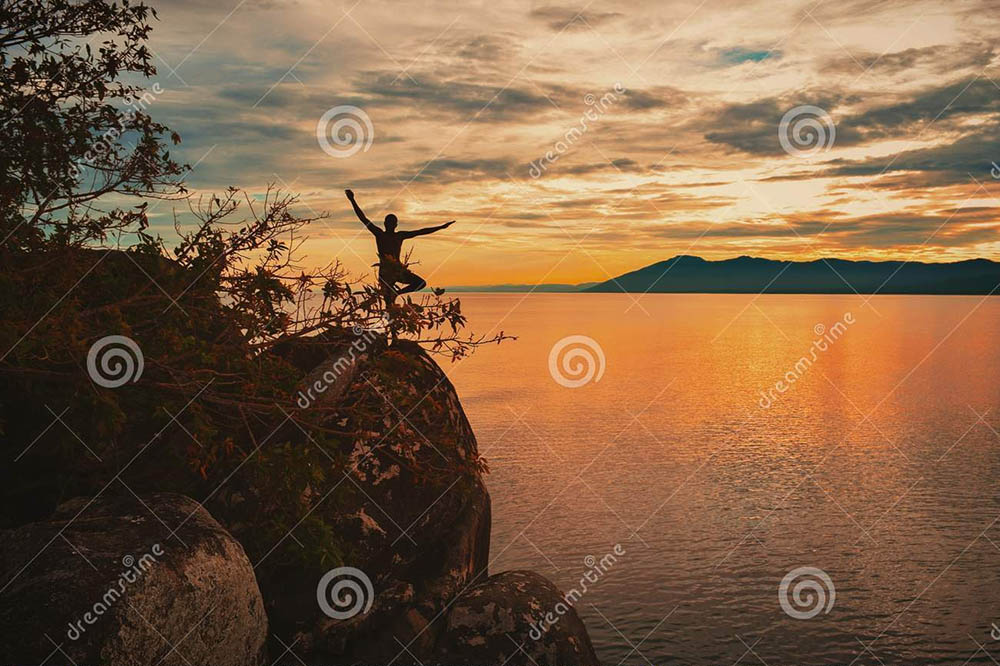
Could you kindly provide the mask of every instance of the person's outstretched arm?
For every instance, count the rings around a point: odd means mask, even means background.
[[[372,234],[376,234],[379,230],[366,216],[356,201],[353,191],[348,189],[344,191],[352,205],[355,213],[360,220]]]
[[[456,222],[453,220],[438,226],[428,227],[412,231],[405,232],[408,237],[418,236],[431,234],[449,227]]]

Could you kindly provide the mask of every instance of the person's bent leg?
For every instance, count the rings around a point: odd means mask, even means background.
[[[406,286],[396,292],[400,295],[413,292],[418,291],[428,286],[426,282],[423,278],[411,273],[405,277],[403,282]]]

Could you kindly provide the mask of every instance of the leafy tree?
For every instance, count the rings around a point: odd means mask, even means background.
[[[64,0],[3,0],[0,4],[0,124],[4,137],[0,150],[0,227],[7,248],[33,249],[44,229],[55,241],[86,242],[104,238],[115,229],[145,230],[147,223],[143,209],[101,211],[94,208],[100,198],[113,193],[164,196],[184,192],[179,178],[184,168],[172,159],[162,137],[167,130],[144,111],[150,94],[126,78],[150,77],[156,72],[145,44],[155,12],[146,5],[89,0],[81,3]],[[175,144],[181,140],[175,133],[170,138]]]
[[[457,359],[489,340],[461,334],[465,319],[457,302],[424,295],[385,312],[375,286],[351,282],[337,263],[307,271],[295,262],[309,218],[295,214],[295,197],[271,189],[260,199],[233,187],[218,195],[193,198],[183,186],[184,169],[168,152],[181,139],[147,115],[149,93],[139,84],[156,73],[145,44],[155,12],[146,5],[104,0],[0,0],[0,271],[0,452],[14,462],[0,470],[4,506],[0,526],[38,518],[61,500],[84,493],[171,490],[206,499],[229,526],[254,525],[241,535],[252,556],[268,550],[294,525],[305,548],[270,557],[275,563],[302,556],[318,561],[337,561],[340,548],[322,517],[310,511],[326,484],[345,469],[353,434],[336,426],[344,411],[366,409],[348,399],[335,406],[301,410],[295,401],[305,373],[300,350],[309,349],[313,363],[351,338],[353,330],[376,330],[384,347],[387,320],[392,333],[420,341],[433,350]],[[107,335],[123,335],[136,342],[143,356],[142,383],[115,391],[95,383],[88,355]],[[171,249],[148,229],[151,199],[186,205],[195,223],[177,226]]]

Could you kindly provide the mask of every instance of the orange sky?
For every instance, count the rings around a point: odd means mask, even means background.
[[[458,224],[436,236],[417,240],[413,257],[432,285],[598,281],[683,252],[714,259],[746,254],[779,258],[893,258],[937,261],[980,256],[997,258],[1000,190],[1000,58],[993,49],[1000,19],[996,0],[933,2],[634,1],[627,3],[423,2],[285,0],[173,1],[154,3],[161,14],[152,38],[162,91],[148,111],[180,133],[193,189],[203,191],[236,184],[257,192],[272,182],[302,194],[302,212],[329,210],[331,218],[313,226],[305,251],[315,265],[335,256],[359,273],[375,261],[371,239],[353,217],[341,190],[350,186],[373,220],[395,211],[405,228],[458,219]],[[316,132],[327,110],[347,106],[323,124],[328,142],[337,119],[356,117],[364,139],[322,148]],[[172,218],[162,206],[156,221],[167,237]]]

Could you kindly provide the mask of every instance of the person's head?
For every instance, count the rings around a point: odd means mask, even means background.
[[[385,230],[391,232],[395,230],[397,226],[398,222],[398,218],[393,214],[389,214],[385,216],[384,223]]]

